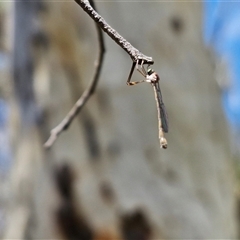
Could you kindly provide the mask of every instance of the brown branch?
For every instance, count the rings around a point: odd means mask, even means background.
[[[46,148],[50,148],[56,140],[59,135],[70,126],[70,125],[76,116],[80,111],[93,93],[94,93],[97,85],[100,74],[102,68],[104,55],[105,51],[105,47],[104,43],[103,34],[101,29],[96,22],[96,27],[97,31],[99,46],[99,55],[96,63],[96,67],[95,74],[91,83],[89,86],[75,104],[66,116],[56,127],[51,130],[50,136],[49,138],[44,145]],[[95,3],[91,0],[91,5],[92,3],[93,8],[95,8],[94,4]]]
[[[152,58],[152,57],[147,56],[142,53],[137,49],[135,48],[125,39],[114,29],[108,24],[102,16],[101,16],[95,11],[93,6],[91,6],[89,1],[87,0],[74,0],[98,25],[105,32],[124,50],[128,53],[131,58],[133,62],[138,62],[140,65],[143,61],[143,65],[144,64],[152,65],[154,62]]]

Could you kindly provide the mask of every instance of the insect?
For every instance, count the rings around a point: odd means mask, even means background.
[[[167,141],[165,137],[164,136],[164,132],[167,133],[168,131],[168,120],[165,106],[162,99],[162,96],[159,81],[160,83],[160,78],[158,74],[152,69],[148,66],[147,71],[145,69],[143,65],[143,61],[141,61],[141,65],[138,61],[133,63],[127,82],[127,85],[131,86],[144,82],[150,83],[152,85],[154,92],[157,107],[158,117],[159,136],[160,144],[161,148],[166,149],[167,149]],[[133,82],[130,81],[135,67],[145,78],[144,80]],[[140,65],[140,69],[139,68]]]

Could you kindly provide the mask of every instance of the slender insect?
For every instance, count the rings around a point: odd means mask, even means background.
[[[164,136],[164,132],[167,133],[168,131],[168,120],[165,106],[162,99],[162,96],[159,81],[160,83],[160,78],[158,74],[152,69],[148,67],[146,71],[143,65],[143,61],[142,60],[140,65],[138,61],[133,63],[127,82],[127,85],[131,86],[135,85],[139,83],[146,82],[150,83],[152,86],[154,91],[157,108],[158,115],[159,135],[160,144],[161,148],[166,149],[167,147],[167,141],[165,137]],[[145,78],[144,80],[133,82],[130,81],[135,67]],[[140,66],[140,70],[139,67],[139,65]]]

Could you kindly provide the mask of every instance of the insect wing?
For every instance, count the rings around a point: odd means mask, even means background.
[[[159,103],[160,111],[162,126],[164,132],[167,133],[168,131],[168,118],[165,106],[162,99],[162,96],[160,87],[159,82],[155,84],[157,90],[157,94]]]
[[[166,109],[164,104],[162,103],[160,106],[160,108],[161,118],[163,131],[166,133],[168,132],[168,119]]]

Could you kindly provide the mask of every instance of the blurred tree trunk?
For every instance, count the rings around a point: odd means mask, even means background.
[[[10,208],[10,218],[6,238],[19,238],[25,236],[44,239],[137,239],[190,238],[194,239],[217,238],[236,238],[235,202],[233,180],[226,125],[221,107],[219,91],[213,76],[213,63],[201,40],[201,3],[185,3],[177,1],[173,3],[122,3],[118,2],[98,3],[98,7],[105,20],[142,52],[153,56],[155,62],[154,69],[160,74],[162,91],[170,122],[170,132],[167,136],[169,147],[166,151],[159,148],[157,118],[153,93],[150,85],[144,84],[134,87],[127,87],[125,83],[131,66],[131,59],[113,41],[106,37],[107,52],[104,67],[97,92],[87,104],[85,108],[67,132],[61,135],[53,147],[47,162],[37,165],[37,159],[43,159],[43,149],[39,147],[39,139],[36,134],[29,134],[20,135],[18,143],[22,153],[16,152],[16,164],[12,180],[16,183],[13,189],[14,200]],[[35,83],[38,87],[36,92],[49,117],[49,126],[53,127],[61,121],[77,98],[90,82],[94,72],[94,63],[98,49],[94,24],[90,18],[73,2],[48,2],[42,17],[43,28],[48,38],[49,46],[45,59],[38,62],[35,69]],[[36,106],[28,103],[29,96],[31,104],[35,102],[32,92],[32,81],[23,78],[30,90],[22,109],[28,111],[21,117],[36,116]],[[26,124],[26,129],[30,130],[34,121]],[[132,81],[140,80],[141,76],[137,73]],[[20,91],[19,96],[26,91],[20,87],[15,87]],[[47,83],[50,77],[50,87]],[[22,84],[19,79],[16,84]],[[17,223],[18,229],[14,229]]]
[[[15,95],[15,103],[12,102],[13,123],[17,123],[13,125],[15,131],[13,136],[14,164],[12,169],[10,186],[11,192],[8,204],[9,211],[8,212],[7,227],[5,235],[6,239],[15,238],[27,238],[28,229],[31,224],[32,209],[32,205],[34,201],[34,197],[36,174],[39,165],[43,160],[44,153],[42,147],[41,130],[39,127],[41,123],[41,111],[36,100],[34,85],[35,60],[34,53],[34,45],[38,37],[38,16],[40,5],[40,1],[24,1],[20,0],[11,5],[14,7],[14,25],[12,30],[14,31],[12,67],[13,75],[13,86]]]

